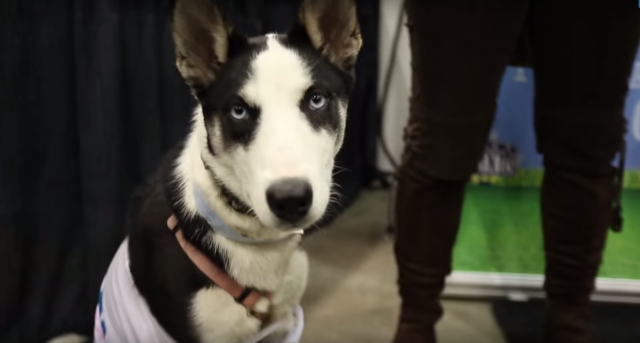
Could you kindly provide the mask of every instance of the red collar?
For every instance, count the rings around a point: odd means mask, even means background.
[[[172,231],[183,250],[198,269],[206,275],[211,281],[224,290],[237,301],[236,302],[242,305],[247,309],[247,313],[257,318],[263,322],[267,320],[269,312],[255,312],[254,307],[261,298],[271,299],[271,294],[267,292],[260,292],[249,287],[245,287],[241,285],[215,264],[205,255],[188,241],[185,238],[178,224],[178,220],[173,213],[167,220],[167,227]]]

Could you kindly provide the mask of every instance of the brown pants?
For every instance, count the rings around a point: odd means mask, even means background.
[[[396,207],[396,256],[398,264],[402,312],[395,343],[434,342],[433,326],[442,313],[438,300],[446,276],[451,270],[451,254],[459,224],[465,185],[481,158],[494,116],[498,91],[505,67],[510,60],[519,36],[525,29],[531,43],[535,78],[535,127],[538,151],[542,154],[546,171],[541,192],[544,241],[547,265],[545,288],[549,301],[547,328],[547,342],[596,342],[588,323],[588,302],[600,264],[608,226],[612,223],[612,205],[616,196],[616,169],[610,164],[621,147],[626,124],[623,113],[627,84],[638,43],[640,30],[640,11],[633,1],[609,0],[577,1],[548,0],[406,0],[413,75],[410,117],[406,130],[404,155],[398,175],[399,179]]]

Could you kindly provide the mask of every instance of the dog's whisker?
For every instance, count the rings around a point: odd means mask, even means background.
[[[341,173],[350,171],[346,168],[345,168],[335,165],[334,168],[334,170],[332,174],[332,177],[336,177],[335,176],[340,174]]]

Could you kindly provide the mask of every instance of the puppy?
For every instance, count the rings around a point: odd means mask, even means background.
[[[99,342],[198,342],[221,343],[260,342],[298,342],[302,327],[302,312],[298,305],[306,285],[308,264],[306,255],[299,247],[302,231],[322,218],[332,198],[332,173],[335,156],[343,143],[349,95],[354,82],[354,66],[362,43],[353,0],[301,0],[297,25],[288,33],[247,38],[235,31],[224,19],[214,0],[176,0],[172,14],[172,25],[177,68],[198,102],[189,136],[172,150],[134,198],[129,217],[129,235],[118,250],[104,279],[96,313],[95,340]]]

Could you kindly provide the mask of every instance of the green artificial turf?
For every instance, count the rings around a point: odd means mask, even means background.
[[[480,184],[489,184],[493,186],[516,187],[538,187],[541,185],[544,173],[543,169],[523,169],[518,169],[515,175],[507,177],[499,176],[482,176],[474,175],[471,180],[471,184],[477,185]],[[624,172],[623,183],[623,188],[630,189],[640,190],[640,170],[628,170]]]
[[[459,271],[540,274],[544,271],[544,261],[539,203],[539,189],[484,186],[468,186],[460,232],[454,253],[454,270]],[[625,190],[623,195],[624,217],[624,231],[620,233],[610,233],[600,276],[612,278],[640,279],[640,190]]]

